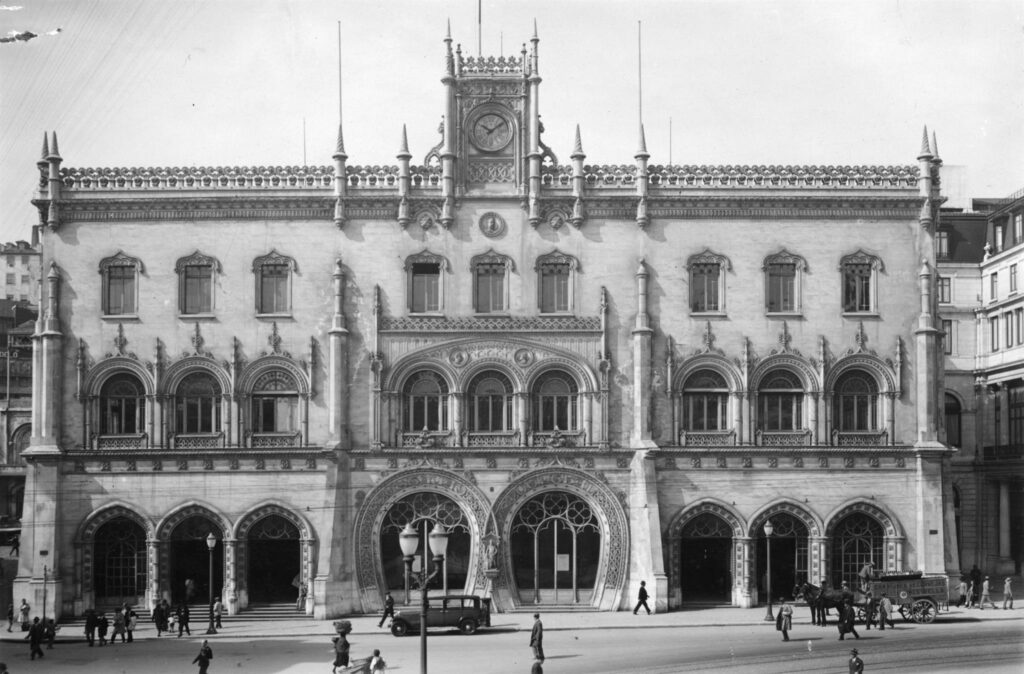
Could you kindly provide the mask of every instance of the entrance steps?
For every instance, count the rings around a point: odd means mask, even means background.
[[[307,620],[311,617],[299,610],[295,610],[295,602],[282,602],[280,603],[252,603],[233,617],[251,621],[277,621],[300,620]]]
[[[504,613],[527,614],[531,614],[540,612],[557,613],[589,613],[598,612],[601,610],[591,605],[571,604],[522,604],[518,606],[508,608]]]

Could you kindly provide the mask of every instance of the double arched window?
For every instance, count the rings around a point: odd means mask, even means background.
[[[770,372],[763,378],[758,390],[759,402],[759,415],[758,420],[759,428],[764,431],[786,431],[799,430],[803,427],[802,410],[804,391],[801,381],[795,374],[787,370],[779,369]]]
[[[534,407],[534,430],[544,431],[577,429],[577,408],[578,388],[574,379],[564,372],[552,371],[544,374],[538,379],[533,389]]]
[[[690,431],[700,431],[723,430],[727,429],[728,386],[724,377],[716,371],[709,369],[700,369],[688,376],[683,385],[682,408],[683,429]]]
[[[448,429],[448,385],[441,376],[433,372],[424,371],[417,373],[406,382],[403,394],[405,402],[405,412],[404,427],[411,431],[429,430],[436,431]]]
[[[286,433],[298,431],[298,409],[299,395],[298,386],[291,374],[282,370],[270,370],[255,380],[251,395],[251,430],[255,433]]]
[[[126,373],[116,375],[107,380],[102,387],[100,395],[100,435],[134,435],[143,433],[145,424],[145,390],[138,378]]]
[[[500,373],[491,371],[480,374],[474,378],[469,387],[469,430],[474,431],[502,431],[511,430],[513,421],[512,405],[513,399],[513,391],[512,384],[506,376]]]
[[[216,380],[207,373],[194,373],[186,377],[177,388],[175,399],[175,429],[177,433],[196,434],[206,434],[218,432],[220,428],[221,416],[220,409],[221,389]]]
[[[835,428],[840,431],[869,431],[878,429],[878,385],[874,378],[866,373],[858,370],[852,370],[841,375],[836,383],[834,393],[834,412],[833,416]]]

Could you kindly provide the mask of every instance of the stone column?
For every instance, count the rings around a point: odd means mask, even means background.
[[[732,423],[736,433],[736,444],[741,445],[748,440],[748,435],[744,432],[743,417],[743,413],[745,396],[742,391],[731,392],[730,396],[732,403]]]
[[[454,437],[449,446],[458,447],[463,446],[463,395],[459,392],[451,392],[449,395],[449,403],[451,407],[452,417],[452,430]]]
[[[998,529],[998,553],[1000,558],[1006,559],[1010,557],[1011,553],[1010,503],[1009,482],[1005,480],[998,482],[999,498]]]
[[[757,425],[757,421],[758,391],[751,391],[748,395],[749,403],[747,407],[749,434],[748,436],[750,445],[756,444],[757,437],[756,433]]]
[[[237,569],[237,539],[225,537],[223,541],[223,572],[223,578],[224,584],[221,595],[222,601],[229,615],[237,615],[239,607]]]
[[[891,392],[885,394],[885,406],[884,410],[885,424],[888,435],[888,445],[896,445],[895,424],[895,405],[896,397],[895,393]]]
[[[527,392],[516,392],[515,396],[517,412],[517,420],[519,435],[519,446],[523,447],[527,446],[529,427],[528,421],[529,405],[529,400]]]
[[[593,436],[592,411],[593,397],[593,393],[583,393],[580,397],[582,408],[582,428],[585,433],[585,445],[589,446],[595,444]]]
[[[733,604],[743,608],[750,608],[756,606],[756,596],[753,575],[753,539],[749,537],[734,537],[734,548],[735,572],[733,594]]]
[[[828,551],[831,539],[825,536],[809,536],[808,543],[810,557],[808,571],[808,582],[821,587],[822,585],[822,580],[828,578]]]
[[[833,416],[833,401],[834,397],[832,393],[827,392],[823,394],[824,418],[824,444],[829,445],[833,445],[833,430],[835,422]]]
[[[805,397],[808,407],[808,424],[811,431],[811,445],[817,445],[819,436],[818,423],[818,400],[819,396],[818,392],[809,392]]]
[[[150,612],[163,597],[161,593],[160,582],[160,567],[159,562],[162,543],[155,539],[148,539],[146,543],[147,545],[147,570],[148,576],[147,581],[146,600],[146,604]]]

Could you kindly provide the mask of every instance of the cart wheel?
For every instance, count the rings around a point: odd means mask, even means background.
[[[912,607],[914,622],[926,624],[933,622],[937,613],[937,607],[935,602],[928,598],[923,598],[915,601]]]
[[[913,622],[913,616],[912,611],[910,605],[901,605],[899,608],[899,612],[905,622]]]
[[[478,626],[476,621],[470,618],[464,618],[459,622],[458,627],[461,633],[468,635],[470,635],[476,632]]]
[[[404,636],[408,633],[409,629],[409,625],[403,620],[392,621],[391,629],[391,633],[395,636]]]

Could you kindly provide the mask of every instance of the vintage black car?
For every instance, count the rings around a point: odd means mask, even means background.
[[[456,627],[464,634],[473,634],[481,626],[490,627],[490,601],[475,595],[449,595],[428,598],[426,629],[441,627]],[[403,636],[412,631],[420,631],[420,607],[417,603],[397,611],[391,623],[391,633],[396,636]]]

